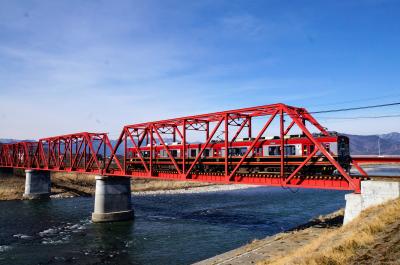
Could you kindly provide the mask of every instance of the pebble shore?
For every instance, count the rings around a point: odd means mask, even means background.
[[[212,192],[225,191],[238,190],[251,188],[258,187],[254,185],[236,184],[229,184],[227,185],[214,185],[199,187],[188,188],[184,189],[166,190],[147,191],[133,192],[132,195],[139,195],[137,196],[145,195],[149,195],[170,194],[190,194],[199,193]]]

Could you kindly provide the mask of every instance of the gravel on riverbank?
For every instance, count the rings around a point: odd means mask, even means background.
[[[189,188],[181,189],[163,190],[149,191],[142,191],[134,192],[131,194],[140,196],[141,195],[149,195],[170,194],[192,194],[197,193],[214,192],[225,191],[238,190],[251,188],[258,187],[254,185],[236,184],[224,184],[220,185],[216,184],[217,185],[210,185],[206,186]]]

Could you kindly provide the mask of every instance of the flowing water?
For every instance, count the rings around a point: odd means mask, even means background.
[[[90,222],[90,215],[93,208],[93,198],[56,199],[38,202],[32,201],[10,201],[0,202],[0,264],[189,264],[246,244],[256,238],[262,238],[297,226],[320,214],[326,214],[344,206],[344,192],[315,190],[298,190],[296,193],[278,188],[264,188],[196,194],[133,196],[135,215],[135,221],[109,224],[94,224]]]
[[[94,224],[89,221],[93,206],[93,198],[54,199],[46,201],[0,201],[0,264],[175,264],[189,264],[235,248],[250,242],[297,226],[321,214],[326,214],[345,206],[344,196],[346,192],[323,190],[286,190],[280,188],[260,187],[241,190],[194,194],[133,195],[135,214],[135,221],[107,224]]]

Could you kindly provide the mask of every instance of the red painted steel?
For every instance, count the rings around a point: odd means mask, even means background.
[[[85,132],[40,139],[38,142],[22,142],[0,145],[0,167],[5,167],[98,174],[112,176],[125,176],[147,178],[156,178],[224,183],[241,183],[273,186],[349,190],[360,191],[360,179],[348,174],[325,147],[315,137],[306,126],[307,122],[323,136],[329,136],[328,132],[304,109],[281,104],[268,105],[225,111],[130,125],[124,127],[114,147],[105,133],[91,133]],[[238,169],[245,164],[249,155],[254,149],[259,139],[269,129],[271,124],[279,116],[279,128],[281,152],[280,157],[280,169],[278,175],[258,174],[241,174]],[[284,151],[285,137],[293,127],[297,127],[315,146],[315,150],[300,163],[294,171],[285,172],[287,163]],[[223,162],[224,168],[223,173],[200,173],[194,169],[201,164],[203,154],[208,144],[217,138],[223,137],[224,147]],[[326,158],[328,163],[334,166],[341,175],[335,176],[306,176],[299,174],[302,168],[310,163],[310,159],[318,152]],[[233,162],[228,154],[228,149],[238,138],[239,134],[247,134],[248,138],[253,142],[239,162]],[[188,150],[189,144],[188,135],[190,131],[203,132],[205,139],[199,152],[194,159],[188,157]],[[164,150],[174,170],[170,171],[154,169],[157,162],[154,155],[155,149],[160,147]],[[179,140],[181,144],[182,159],[178,162],[172,154],[166,138],[168,134],[175,141]],[[132,154],[131,149],[135,152],[140,162],[140,169],[134,170],[128,167],[127,162]],[[255,131],[254,118],[265,117],[255,138],[251,138]],[[143,151],[146,147],[149,151],[149,156],[144,158]],[[285,128],[285,121],[289,120],[290,124]],[[354,163],[358,166],[357,161],[362,161],[355,158]],[[219,129],[221,134],[217,135]]]
[[[6,167],[45,170],[57,171],[76,172],[103,174],[105,165],[107,158],[107,152],[110,155],[112,151],[112,147],[106,133],[93,133],[84,132],[74,134],[64,135],[40,139],[38,142],[20,142],[0,145],[0,167]]]

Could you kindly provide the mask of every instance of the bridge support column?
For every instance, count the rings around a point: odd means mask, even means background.
[[[131,179],[126,177],[118,177],[96,176],[96,181],[95,200],[94,211],[92,214],[92,222],[107,222],[131,220],[134,217],[132,208],[131,199]]]
[[[344,225],[354,219],[366,208],[384,203],[390,200],[395,199],[400,197],[400,182],[382,181],[361,181],[361,194],[346,194],[345,197],[346,203],[344,219],[343,223]]]
[[[25,180],[25,191],[23,195],[24,199],[38,199],[49,198],[51,187],[50,172],[48,171],[30,170],[25,170],[26,179]]]

